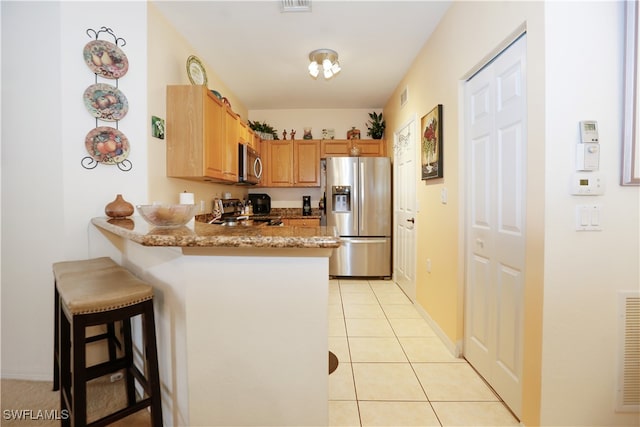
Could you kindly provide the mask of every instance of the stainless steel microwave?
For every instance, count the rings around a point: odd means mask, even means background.
[[[259,153],[255,150],[247,145],[243,144],[239,144],[239,168],[238,172],[239,176],[239,183],[250,185],[254,185],[259,183],[262,175],[263,168]]]

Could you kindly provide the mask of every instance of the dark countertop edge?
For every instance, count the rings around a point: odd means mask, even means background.
[[[336,248],[340,246],[340,239],[338,235],[300,236],[273,236],[251,235],[241,236],[224,234],[225,230],[220,230],[220,234],[205,236],[200,236],[195,234],[183,235],[177,235],[145,233],[109,223],[109,218],[105,217],[91,218],[91,223],[97,227],[110,232],[144,246],[155,247],[200,247],[253,248],[296,248],[300,249],[313,248]],[[171,229],[162,231],[171,233]],[[138,217],[138,221],[144,221]],[[291,227],[293,231],[297,227]]]

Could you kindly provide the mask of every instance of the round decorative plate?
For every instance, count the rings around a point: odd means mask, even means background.
[[[119,163],[127,158],[129,151],[129,143],[127,137],[121,132],[114,128],[106,126],[101,126],[90,131],[85,138],[85,144],[87,151],[92,158],[98,162],[102,163],[113,164]]]
[[[117,79],[125,75],[128,70],[128,59],[122,50],[113,43],[102,40],[95,40],[86,44],[83,51],[83,56],[86,63],[91,70],[96,74],[108,79]]]
[[[208,81],[205,69],[203,65],[197,57],[193,55],[188,57],[186,65],[187,71],[188,76],[191,83],[195,85],[207,85]]]
[[[89,86],[85,91],[83,97],[86,106],[91,115],[99,119],[106,121],[114,121],[121,120],[126,114],[128,110],[128,102],[126,97],[120,90],[113,86],[107,84],[100,83]]]

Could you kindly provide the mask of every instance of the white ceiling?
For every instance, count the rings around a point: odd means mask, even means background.
[[[412,63],[414,59],[450,5],[452,1],[395,1],[311,0],[311,12],[281,13],[281,2],[276,0],[248,1],[237,0],[183,1],[153,0],[155,4],[168,21],[182,34],[193,47],[198,57],[210,67],[249,110],[263,109],[324,108],[382,108]],[[342,72],[326,82],[320,75],[315,81],[307,72],[309,52],[319,48],[328,48],[338,51]]]

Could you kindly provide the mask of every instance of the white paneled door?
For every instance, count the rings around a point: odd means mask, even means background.
[[[418,138],[415,117],[412,120],[395,133],[394,138],[394,233],[394,279],[409,298],[414,302],[416,298],[416,286],[415,282],[416,270],[416,230],[415,226],[416,210],[416,155]]]
[[[520,416],[522,403],[523,305],[525,255],[526,137],[526,36],[522,36],[466,83],[465,98],[466,203],[465,328],[464,353],[466,358],[491,385],[516,415]]]

